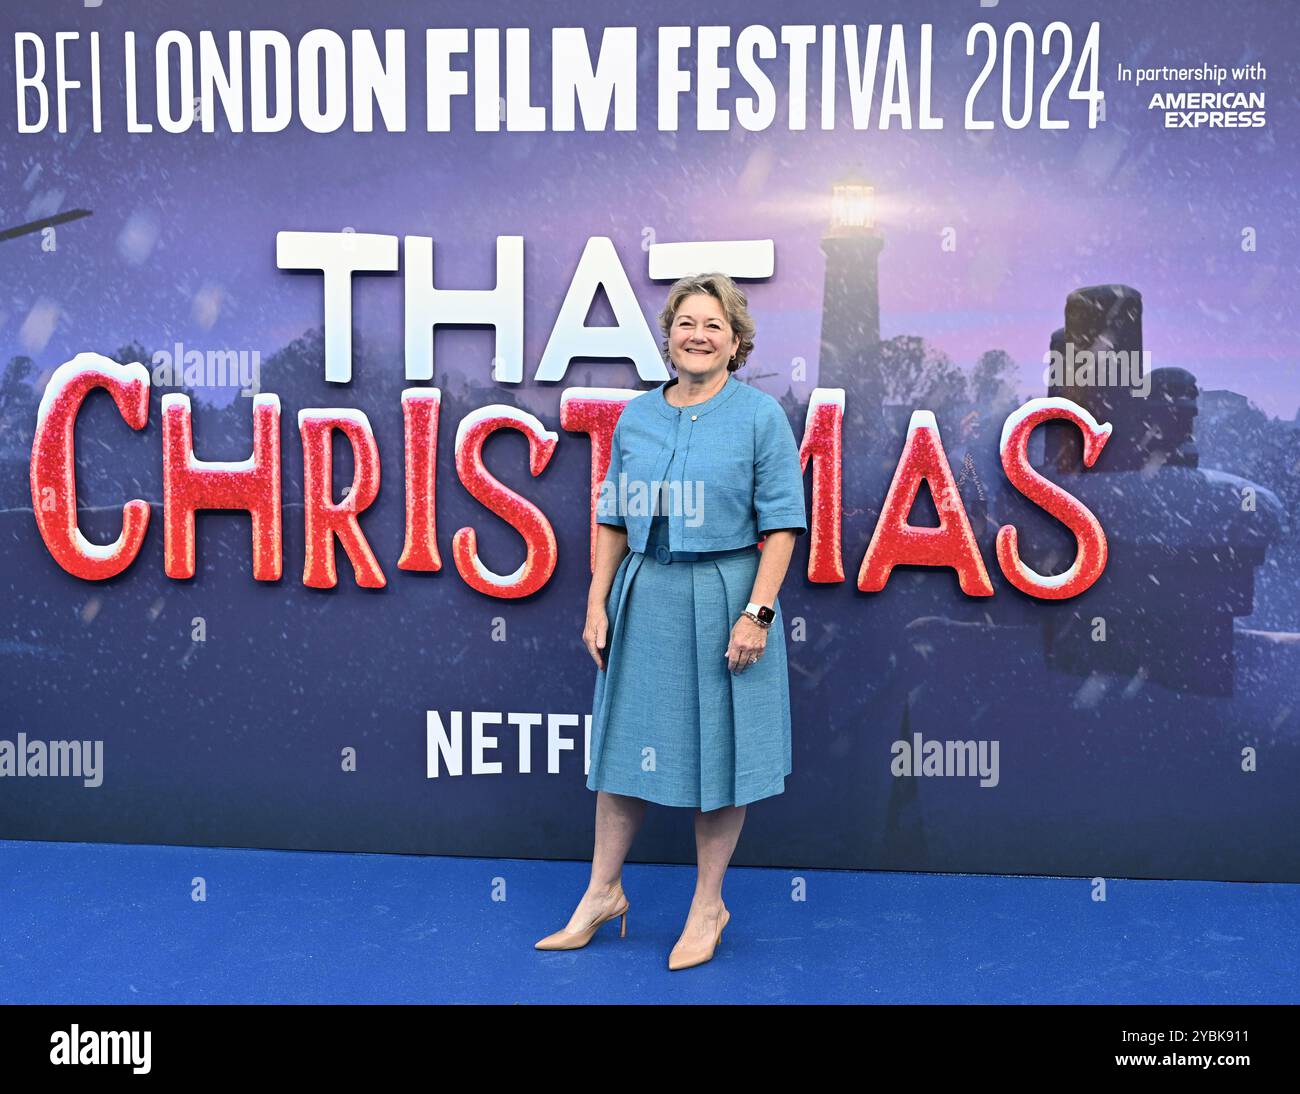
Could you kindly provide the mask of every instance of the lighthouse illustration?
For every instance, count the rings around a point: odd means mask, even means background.
[[[877,351],[880,343],[879,260],[885,241],[875,223],[875,188],[855,173],[833,184],[831,220],[820,241],[826,259],[820,345],[819,385],[845,390],[845,429],[858,435],[878,433],[885,390]]]

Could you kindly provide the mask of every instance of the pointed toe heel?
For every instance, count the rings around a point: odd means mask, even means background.
[[[721,939],[723,931],[731,916],[724,905],[718,921],[718,926],[712,944],[698,945],[686,944],[680,940],[670,953],[668,965],[670,970],[675,971],[700,965],[708,962],[713,958],[715,950]]]
[[[630,906],[626,899],[621,908],[616,909],[607,915],[601,916],[581,931],[572,931],[562,930],[549,935],[535,943],[535,950],[571,950],[585,947],[592,939],[599,928],[605,923],[615,918],[621,918],[620,938],[626,938],[627,928],[627,917]]]

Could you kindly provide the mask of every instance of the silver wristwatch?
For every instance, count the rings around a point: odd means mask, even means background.
[[[774,620],[775,616],[773,608],[751,602],[745,606],[744,614],[765,629],[769,628]]]

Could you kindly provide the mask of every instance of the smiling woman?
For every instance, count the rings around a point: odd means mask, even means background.
[[[204,132],[214,132],[219,101],[229,131],[276,132],[286,129],[295,116],[307,130],[324,133],[341,129],[350,117],[352,130],[372,132],[376,105],[389,132],[406,129],[405,31],[385,30],[383,59],[371,30],[352,30],[350,46],[338,32],[313,28],[294,43],[277,30],[229,31],[223,56],[212,31],[200,31],[197,46],[185,32],[172,30],[159,35],[153,46],[154,88],[153,115],[162,130],[181,134],[199,122]],[[134,31],[124,34],[127,128],[132,133],[153,132],[153,122],[142,120],[138,101],[137,50]]]
[[[602,506],[583,640],[598,668],[593,695],[587,788],[597,792],[596,842],[589,885],[567,926],[534,944],[542,951],[584,947],[602,922],[627,914],[620,869],[648,802],[695,810],[700,870],[691,912],[667,965],[676,971],[709,961],[730,917],[720,889],[749,804],[781,794],[792,771],[791,720],[784,622],[778,595],[797,537],[808,530],[799,450],[783,408],[774,397],[731,376],[752,349],[755,327],[744,292],[724,273],[683,277],[672,286],[659,317],[666,360],[679,375],[625,406],[615,426],[602,496],[627,473],[638,479],[696,484],[708,497],[694,528],[670,499],[650,514]]]

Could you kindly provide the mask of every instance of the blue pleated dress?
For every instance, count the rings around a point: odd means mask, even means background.
[[[761,555],[756,545],[722,557],[699,561],[674,561],[669,553],[667,519],[654,516],[645,552],[630,551],[619,565],[607,601],[606,670],[596,669],[588,788],[641,798],[662,805],[710,810],[747,803],[782,793],[791,767],[791,721],[784,623],[778,598],[763,657],[740,674],[730,673],[725,656],[732,629],[750,598]],[[678,454],[666,478],[677,476]]]

